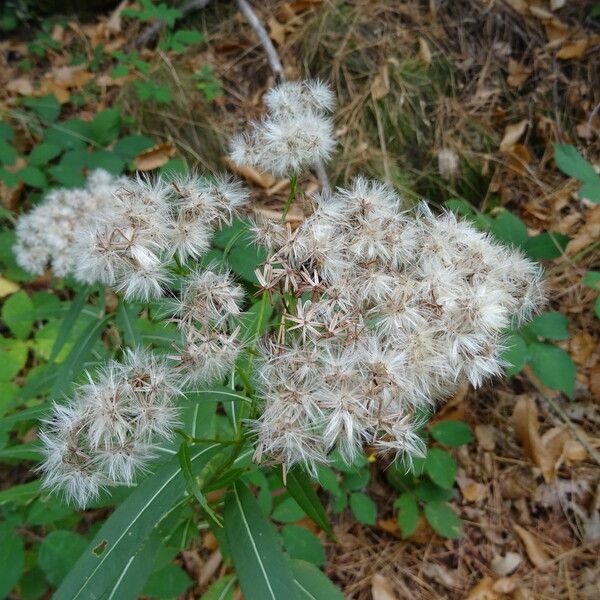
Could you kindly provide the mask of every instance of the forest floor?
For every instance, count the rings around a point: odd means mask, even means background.
[[[458,541],[442,540],[423,521],[409,539],[403,539],[393,514],[393,495],[377,465],[369,492],[379,506],[376,526],[362,526],[348,514],[332,515],[337,542],[328,542],[326,571],[350,599],[365,600],[464,598],[470,600],[589,599],[600,597],[600,322],[593,312],[597,292],[581,284],[586,271],[600,268],[600,207],[577,197],[578,184],[555,168],[552,143],[573,143],[592,164],[600,164],[600,18],[592,16],[595,2],[508,0],[403,1],[385,0],[271,0],[254,3],[283,61],[286,78],[318,77],[331,82],[340,103],[335,115],[339,148],[329,168],[332,184],[342,184],[360,172],[390,181],[413,203],[423,197],[440,207],[450,198],[463,198],[479,212],[507,208],[525,223],[530,235],[549,230],[571,239],[560,257],[545,263],[551,307],[569,317],[569,336],[557,345],[568,351],[578,370],[574,399],[542,386],[529,369],[479,390],[465,389],[441,408],[436,418],[461,418],[473,428],[475,441],[454,452],[459,468],[453,505],[464,521],[464,537]],[[125,50],[148,25],[120,17],[122,5],[90,18],[70,21],[48,33],[58,44],[37,67],[22,73],[17,64],[29,51],[21,33],[1,41],[0,106],[9,107],[35,89],[53,93],[66,103],[92,81],[96,93],[67,109],[84,120],[101,108],[116,106],[139,123],[141,132],[162,142],[148,158],[154,166],[175,155],[200,168],[224,167],[227,137],[263,111],[262,96],[274,80],[261,46],[232,2],[214,2],[185,19],[185,28],[202,31],[204,43],[178,54],[147,47],[137,51],[152,66],[148,79],[171,87],[172,102],[139,102],[133,92],[132,77],[117,77],[101,65],[94,71],[71,68],[69,49],[76,45],[89,54],[101,42],[112,51]],[[252,171],[241,172],[252,187],[255,211],[280,211],[287,193],[286,184]],[[193,74],[206,67],[223,89],[213,98]],[[0,189],[4,206],[15,210],[24,200],[22,190]],[[202,560],[212,554],[209,542],[196,550]],[[317,190],[318,179],[309,177],[302,183],[307,190]],[[302,219],[301,208],[294,207],[291,219]]]

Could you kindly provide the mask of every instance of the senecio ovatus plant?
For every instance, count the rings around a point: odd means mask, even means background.
[[[138,472],[147,468],[160,444],[174,435],[185,389],[219,383],[235,370],[241,351],[253,362],[253,410],[245,434],[255,445],[255,459],[283,464],[285,471],[298,463],[314,474],[335,449],[350,464],[365,445],[404,461],[425,452],[418,432],[427,411],[467,381],[476,386],[503,371],[504,331],[527,320],[544,299],[540,267],[449,213],[433,214],[424,204],[412,210],[389,185],[359,177],[347,188],[306,199],[310,214],[295,229],[285,222],[256,218],[251,228],[255,243],[267,248],[268,258],[257,273],[263,301],[283,308],[272,333],[260,340],[244,338],[235,324],[245,307],[245,291],[221,264],[198,268],[198,260],[210,250],[212,233],[246,207],[250,196],[240,183],[227,175],[125,179],[99,171],[92,173],[84,190],[57,190],[18,222],[15,252],[20,266],[40,275],[50,264],[56,275],[71,274],[81,282],[101,282],[129,299],[147,301],[168,296],[172,319],[181,331],[182,342],[170,356],[157,356],[142,347],[128,351],[121,362],[113,360],[76,389],[71,400],[56,404],[40,435],[46,458],[41,466],[47,487],[63,491],[68,499],[83,507],[107,486],[133,483]],[[286,213],[296,194],[298,177],[305,169],[329,159],[335,147],[331,114],[335,100],[328,86],[318,81],[283,83],[266,94],[267,115],[230,143],[233,162],[292,179],[292,191]],[[174,272],[184,279],[176,289],[171,284]]]

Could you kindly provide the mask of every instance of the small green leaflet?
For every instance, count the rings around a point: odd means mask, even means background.
[[[441,536],[451,539],[459,539],[462,535],[462,523],[458,516],[446,502],[430,502],[425,504],[424,511],[425,518],[434,530]]]
[[[431,448],[428,452],[426,459],[425,469],[432,481],[442,488],[449,489],[453,487],[456,475],[457,467],[456,463],[452,457],[446,452],[439,448]]]
[[[394,503],[394,507],[398,509],[397,521],[402,533],[402,537],[405,538],[409,537],[416,529],[418,521],[419,511],[417,502],[413,494],[409,493],[402,493]]]
[[[450,420],[440,422],[434,425],[430,430],[432,437],[441,444],[453,448],[470,443],[473,439],[473,435],[468,425],[461,421],[454,421]]]
[[[574,146],[567,144],[554,144],[554,158],[557,165],[561,171],[570,177],[576,178],[582,185],[580,192],[580,196],[589,200],[595,203],[600,203],[600,177],[589,162],[582,156]]]

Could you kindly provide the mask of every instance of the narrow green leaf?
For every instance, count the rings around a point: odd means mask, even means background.
[[[120,300],[117,309],[116,317],[117,323],[123,332],[125,342],[131,347],[142,347],[142,339],[136,325],[139,311],[137,307],[127,304],[124,300]]]
[[[91,323],[84,331],[80,337],[75,343],[73,348],[67,357],[56,371],[56,380],[50,392],[50,398],[54,400],[58,398],[68,387],[78,373],[80,368],[90,354],[94,346],[100,337],[106,325],[113,316],[109,314],[100,319]]]
[[[293,600],[298,598],[290,565],[282,551],[275,531],[262,514],[256,500],[239,480],[225,499],[224,518],[225,530],[234,564],[245,597],[254,600]]]
[[[172,507],[182,496],[186,488],[185,480],[181,472],[178,457],[173,457],[170,461],[161,467],[152,475],[145,478],[139,485],[106,521],[53,596],[53,600],[85,600],[102,597],[111,587],[123,569],[135,556],[148,538],[151,532],[171,511]],[[217,443],[194,450],[189,459],[196,470],[202,467],[221,447]]]
[[[179,460],[182,472],[185,479],[188,492],[195,497],[206,514],[217,526],[222,527],[222,522],[209,505],[192,471],[189,446],[186,441],[182,441],[178,453]]]
[[[288,472],[286,480],[286,486],[288,491],[308,516],[322,529],[332,536],[333,531],[325,510],[319,498],[312,485],[310,478],[303,472],[301,468],[297,467]]]
[[[91,287],[86,287],[78,293],[72,301],[69,309],[61,323],[48,362],[52,363],[61,351],[82,311],[86,301],[91,291]]]
[[[290,563],[296,587],[299,592],[299,596],[300,600],[344,600],[344,597],[340,590],[315,566],[303,560],[293,559]],[[287,600],[288,596],[282,596]]]
[[[570,239],[567,235],[556,233],[544,232],[537,235],[529,237],[523,245],[524,250],[531,259],[539,261],[544,260],[551,260],[557,258],[562,255]]]
[[[156,533],[152,533],[147,541],[136,554],[123,565],[122,571],[108,590],[102,600],[137,600],[140,596],[153,568],[156,556],[160,548],[160,538]]]

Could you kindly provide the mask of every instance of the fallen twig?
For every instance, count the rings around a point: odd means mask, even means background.
[[[275,76],[276,84],[285,81],[285,77],[282,63],[276,49],[269,36],[266,29],[247,0],[236,0],[238,7],[257,36],[265,52],[268,63]],[[320,160],[314,165],[314,170],[320,182],[324,192],[329,192],[331,188],[327,174],[323,164]]]

